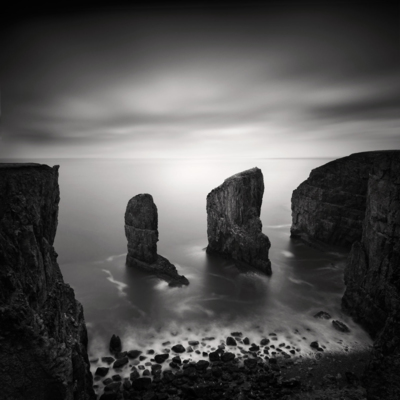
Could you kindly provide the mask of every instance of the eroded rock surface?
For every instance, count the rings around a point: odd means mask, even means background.
[[[342,307],[365,327],[370,334],[376,338],[371,362],[367,371],[369,390],[369,398],[396,399],[400,398],[400,382],[398,378],[400,374],[400,150],[390,152],[382,152],[376,159],[368,184],[366,211],[361,240],[353,244],[345,270],[346,290],[342,300]]]
[[[0,164],[0,375],[1,398],[7,400],[35,400],[50,399],[87,400],[95,398],[87,353],[87,333],[81,304],[76,301],[73,289],[65,283],[56,260],[57,256],[53,246],[57,225],[59,196],[58,177],[58,166],[51,168],[45,165],[33,164]]]
[[[268,237],[262,233],[262,224],[260,218],[261,207],[264,190],[263,175],[259,168],[254,168],[237,174],[227,179],[219,186],[210,192],[207,197],[207,225],[208,243],[207,252],[216,253],[235,260],[238,265],[249,265],[271,275],[271,264],[268,257],[270,245]]]
[[[325,243],[349,247],[356,241],[361,239],[363,222],[365,214],[368,179],[375,160],[383,152],[365,152],[353,154],[330,162],[311,171],[309,178],[300,185],[293,193],[291,202],[292,216],[291,237],[300,238],[307,242],[315,244]]]
[[[140,194],[130,199],[128,203],[125,215],[125,232],[128,243],[127,265],[139,268],[147,271],[168,282],[170,286],[182,286],[190,284],[187,278],[178,274],[176,267],[165,258],[157,254],[158,228],[158,213],[157,208],[150,194]]]

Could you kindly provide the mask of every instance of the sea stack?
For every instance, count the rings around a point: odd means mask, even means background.
[[[127,206],[125,214],[125,232],[128,243],[128,252],[126,262],[128,266],[135,267],[145,270],[168,282],[170,286],[184,286],[189,284],[187,278],[178,274],[176,267],[165,258],[157,254],[158,228],[158,215],[157,208],[150,194],[139,194],[130,199]]]
[[[371,335],[375,340],[371,361],[366,371],[368,386],[368,398],[375,399],[400,399],[400,393],[400,308],[400,151],[389,151],[380,153],[376,158],[368,182],[366,209],[362,235],[361,239],[353,244],[345,270],[345,279],[346,289],[342,301],[342,308],[354,317]]]
[[[207,197],[207,215],[208,253],[215,253],[234,260],[238,266],[251,266],[267,274],[271,274],[271,264],[268,257],[270,244],[268,237],[262,233],[262,226],[260,215],[264,189],[263,176],[261,170],[256,167],[234,175],[227,179],[219,186],[210,192]]]
[[[299,238],[312,245],[329,244],[336,245],[350,248],[354,242],[361,239],[363,222],[365,214],[368,180],[374,161],[381,152],[364,152],[350,155],[330,162],[311,171],[309,178],[300,185],[293,193],[291,201],[292,215],[291,238]]]
[[[77,400],[88,400],[96,398],[92,385],[92,378],[87,352],[87,334],[82,305],[75,299],[73,288],[64,283],[53,245],[57,227],[59,195],[58,176],[58,165],[52,168],[46,165],[34,164],[0,164],[0,325],[1,329],[0,346],[0,368],[1,398],[5,400],[40,400],[44,399]]]

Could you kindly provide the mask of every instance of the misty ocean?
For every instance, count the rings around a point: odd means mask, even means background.
[[[125,350],[138,349],[162,352],[165,347],[161,344],[169,341],[168,347],[180,342],[187,347],[187,341],[215,337],[198,349],[204,351],[214,348],[233,331],[240,331],[256,344],[271,333],[277,333],[278,343],[283,342],[297,348],[297,354],[312,355],[311,342],[315,340],[327,351],[337,352],[352,351],[372,344],[368,335],[348,317],[341,312],[340,303],[344,290],[343,271],[347,253],[337,249],[323,253],[290,238],[291,211],[290,202],[292,191],[307,178],[311,170],[330,161],[326,159],[162,160],[94,159],[40,160],[48,165],[60,164],[59,179],[61,196],[58,227],[55,245],[64,280],[74,288],[77,299],[83,304],[89,335],[89,355],[91,359],[108,355],[108,344],[112,334],[120,335]],[[252,272],[240,273],[230,261],[206,254],[207,233],[206,195],[231,175],[256,166],[262,170],[265,188],[261,216],[263,231],[271,241],[270,257],[273,272],[271,277]],[[124,230],[124,212],[129,199],[140,193],[151,193],[158,209],[159,229],[158,253],[169,259],[190,282],[188,287],[170,289],[165,282],[125,266],[127,246]],[[352,332],[345,334],[334,329],[330,320],[317,319],[312,316],[322,309],[348,325]],[[201,358],[200,351],[191,353],[190,357],[195,360]],[[102,366],[102,361],[92,363],[92,369]]]

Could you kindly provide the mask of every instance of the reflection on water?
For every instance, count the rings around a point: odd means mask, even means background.
[[[65,280],[74,288],[78,299],[83,303],[89,331],[89,350],[91,356],[106,355],[108,342],[113,333],[122,337],[126,351],[134,348],[163,350],[162,342],[180,343],[210,337],[216,338],[200,346],[210,350],[233,331],[240,331],[254,343],[273,332],[277,334],[277,339],[297,348],[299,354],[310,353],[310,342],[317,340],[326,350],[341,351],[370,344],[370,340],[363,330],[341,312],[340,301],[344,290],[343,271],[346,253],[333,248],[331,252],[322,252],[290,239],[289,234],[291,218],[290,203],[291,192],[308,176],[311,169],[323,164],[329,160],[256,160],[228,162],[178,161],[137,161],[133,160],[77,161],[60,161],[60,181],[61,195],[59,225],[55,247],[60,255],[59,260]],[[270,258],[272,263],[272,276],[268,277],[255,271],[241,272],[230,261],[206,253],[206,195],[227,177],[255,166],[261,167],[264,177],[265,191],[261,217],[264,232],[271,240]],[[123,220],[126,205],[129,199],[139,193],[151,193],[158,208],[160,240],[157,251],[177,266],[178,271],[189,279],[191,285],[181,288],[171,288],[165,283],[145,273],[125,266],[126,248]],[[335,319],[340,319],[350,327],[352,333],[346,334],[336,331],[329,320],[314,319],[312,315],[322,310],[327,311]],[[191,357],[195,359],[202,356],[194,352]]]

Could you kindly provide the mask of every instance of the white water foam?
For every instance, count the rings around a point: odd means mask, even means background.
[[[103,269],[102,269],[105,273],[109,275],[107,278],[110,282],[116,285],[119,292],[121,296],[126,296],[126,294],[124,291],[124,289],[128,287],[128,285],[122,282],[115,280],[112,274],[109,270]]]

